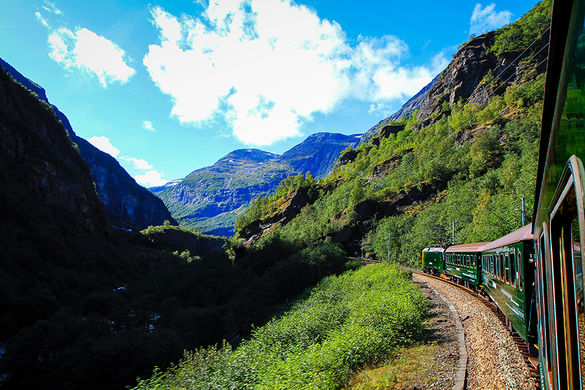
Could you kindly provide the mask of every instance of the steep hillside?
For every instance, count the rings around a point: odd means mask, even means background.
[[[281,181],[288,177],[309,172],[316,177],[324,177],[330,172],[341,152],[348,147],[356,146],[360,136],[349,136],[331,133],[316,133],[281,155],[274,154],[255,149],[242,149],[231,152],[211,166],[196,170],[176,184],[154,189],[155,193],[162,199],[175,219],[183,226],[192,227],[210,234],[232,236],[235,219],[253,199],[273,193]]]
[[[52,107],[0,69],[0,387],[8,389],[87,390],[121,389],[150,374],[154,366],[165,367],[180,358],[184,350],[219,343],[226,338],[233,342],[250,332],[251,324],[261,324],[270,319],[282,304],[325,276],[346,269],[342,249],[333,244],[316,245],[305,250],[273,244],[245,252],[233,248],[225,254],[224,240],[195,233],[168,223],[138,232],[110,229],[88,168]]]
[[[151,225],[160,225],[166,220],[176,223],[169,212],[161,201],[149,191],[136,183],[134,179],[122,168],[115,158],[101,151],[82,138],[77,136],[73,130],[66,116],[55,105],[50,105],[62,124],[68,132],[70,137],[78,146],[82,158],[89,167],[92,178],[95,182],[98,195],[104,206],[106,214],[110,222],[117,226],[142,229]],[[50,104],[44,89],[21,74],[14,68],[0,58],[0,68],[4,69],[17,81],[36,94],[39,99]]]
[[[102,204],[98,198],[87,168],[69,137],[49,105],[24,89],[8,74],[0,70],[0,168],[1,194],[4,199],[0,203],[3,210],[0,214],[5,221],[18,220],[20,212],[29,197],[33,196],[40,201],[38,207],[60,207],[80,219],[89,230],[104,234],[106,229],[106,223]]]
[[[348,147],[352,147],[356,145],[361,135],[346,135],[335,133],[328,133],[322,132],[313,134],[308,137],[302,142],[282,154],[279,160],[289,163],[297,173],[303,174],[310,172],[317,179],[325,177],[333,168],[341,152]]]
[[[361,254],[386,260],[389,244],[392,258],[414,265],[418,264],[420,250],[427,245],[448,243],[450,238],[449,228],[454,220],[456,242],[487,241],[517,228],[521,225],[520,213],[511,212],[495,216],[491,209],[518,209],[522,198],[526,199],[530,215],[535,182],[539,125],[542,109],[550,11],[550,1],[543,1],[516,22],[508,26],[472,39],[461,47],[447,68],[430,88],[421,95],[419,108],[400,120],[384,124],[379,134],[353,151],[345,153],[329,176],[308,186],[320,196],[305,199],[305,204],[295,203],[291,209],[289,199],[298,191],[293,186],[275,196],[257,200],[236,223],[237,237],[250,246],[278,238],[291,245],[307,245],[323,239],[341,243],[349,254]],[[297,188],[307,187],[306,182],[299,182]],[[286,220],[274,217],[287,214]]]
[[[428,91],[432,88],[439,78],[440,74],[439,74],[428,84],[424,87],[416,94],[405,103],[403,105],[397,112],[379,122],[362,135],[360,139],[360,144],[366,143],[376,136],[384,126],[392,122],[401,120],[404,117],[408,117],[419,108],[422,102],[428,96]]]

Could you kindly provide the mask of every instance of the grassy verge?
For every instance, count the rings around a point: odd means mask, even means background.
[[[368,266],[336,276],[326,278],[293,305],[289,311],[253,332],[252,337],[233,350],[228,344],[221,347],[210,347],[186,353],[182,361],[165,372],[156,371],[151,378],[140,381],[135,389],[197,389],[220,388],[287,389],[329,389],[347,385],[352,375],[366,365],[380,362],[403,346],[408,345],[420,337],[423,328],[422,324],[427,307],[426,299],[412,283],[409,274],[391,265],[380,264],[375,266]]]

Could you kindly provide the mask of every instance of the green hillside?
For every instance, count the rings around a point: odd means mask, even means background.
[[[400,347],[410,343],[419,337],[426,308],[426,299],[412,283],[410,274],[389,265],[380,265],[373,267],[364,267],[356,271],[326,278],[303,297],[295,302],[285,314],[254,330],[250,338],[234,350],[227,344],[219,348],[215,346],[186,353],[180,363],[165,372],[155,372],[152,378],[141,381],[135,389],[200,389],[223,388],[272,389],[334,389],[347,383],[353,371],[368,363],[375,363]]]
[[[514,230],[522,225],[520,209],[523,197],[526,202],[526,214],[529,219],[532,214],[544,81],[547,35],[546,19],[550,17],[550,2],[542,2],[517,22],[496,32],[472,39],[464,45],[427,95],[420,109],[398,122],[388,122],[380,135],[341,156],[340,163],[328,177],[310,185],[319,195],[314,202],[308,202],[289,223],[265,227],[275,213],[286,211],[286,198],[295,188],[256,201],[236,222],[237,236],[248,242],[258,239],[253,234],[255,225],[263,225],[262,237],[258,242],[277,238],[293,245],[304,246],[316,241],[325,239],[340,243],[351,254],[361,254],[383,260],[388,259],[388,237],[390,237],[390,259],[417,266],[422,248],[432,244],[445,244],[451,241],[453,220],[455,224],[455,239],[457,243],[490,240]],[[477,74],[466,73],[473,64],[460,62],[471,51],[484,62],[494,64],[495,68],[485,69],[483,78],[476,80]],[[447,89],[458,81],[457,91],[468,89],[467,97],[452,102],[443,97],[455,93]],[[522,32],[529,32],[529,38],[517,39]],[[502,58],[513,58],[504,67]],[[512,39],[516,43],[512,46],[505,43]]]
[[[302,256],[317,270],[325,271],[332,265],[322,253],[326,248],[341,256],[354,254],[416,266],[420,264],[420,251],[430,244],[446,244],[451,241],[453,221],[456,243],[492,240],[521,226],[520,201],[525,198],[528,221],[532,213],[546,62],[547,20],[550,16],[550,1],[543,1],[517,22],[500,30],[474,38],[462,46],[447,69],[420,99],[419,109],[397,122],[383,121],[379,135],[356,148],[344,151],[332,173],[319,181],[300,175],[283,180],[273,195],[256,199],[236,221],[236,236],[228,242],[234,264],[249,265],[250,257],[261,253],[269,257],[256,258],[253,267],[262,267],[264,262],[279,262],[282,253],[294,253],[287,260]],[[139,382],[137,389],[158,388],[337,388],[347,385],[351,376],[366,364],[375,364],[399,347],[416,341],[425,305],[404,274],[392,266],[382,264],[326,279],[265,326],[255,329],[250,338],[234,348],[227,344],[187,352],[181,361],[166,371],[155,370],[153,377]]]

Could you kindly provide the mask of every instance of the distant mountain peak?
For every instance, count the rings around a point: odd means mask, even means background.
[[[246,149],[238,149],[231,152],[217,161],[217,163],[224,162],[231,160],[245,160],[257,162],[263,162],[277,158],[280,155],[253,148],[248,148]]]

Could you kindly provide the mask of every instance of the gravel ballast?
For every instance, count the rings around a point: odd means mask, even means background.
[[[464,327],[466,348],[468,357],[467,368],[467,389],[534,389],[538,386],[536,382],[530,375],[530,371],[511,335],[496,315],[487,308],[480,298],[441,281],[419,274],[412,274],[415,282],[428,284],[434,290],[454,306]]]

